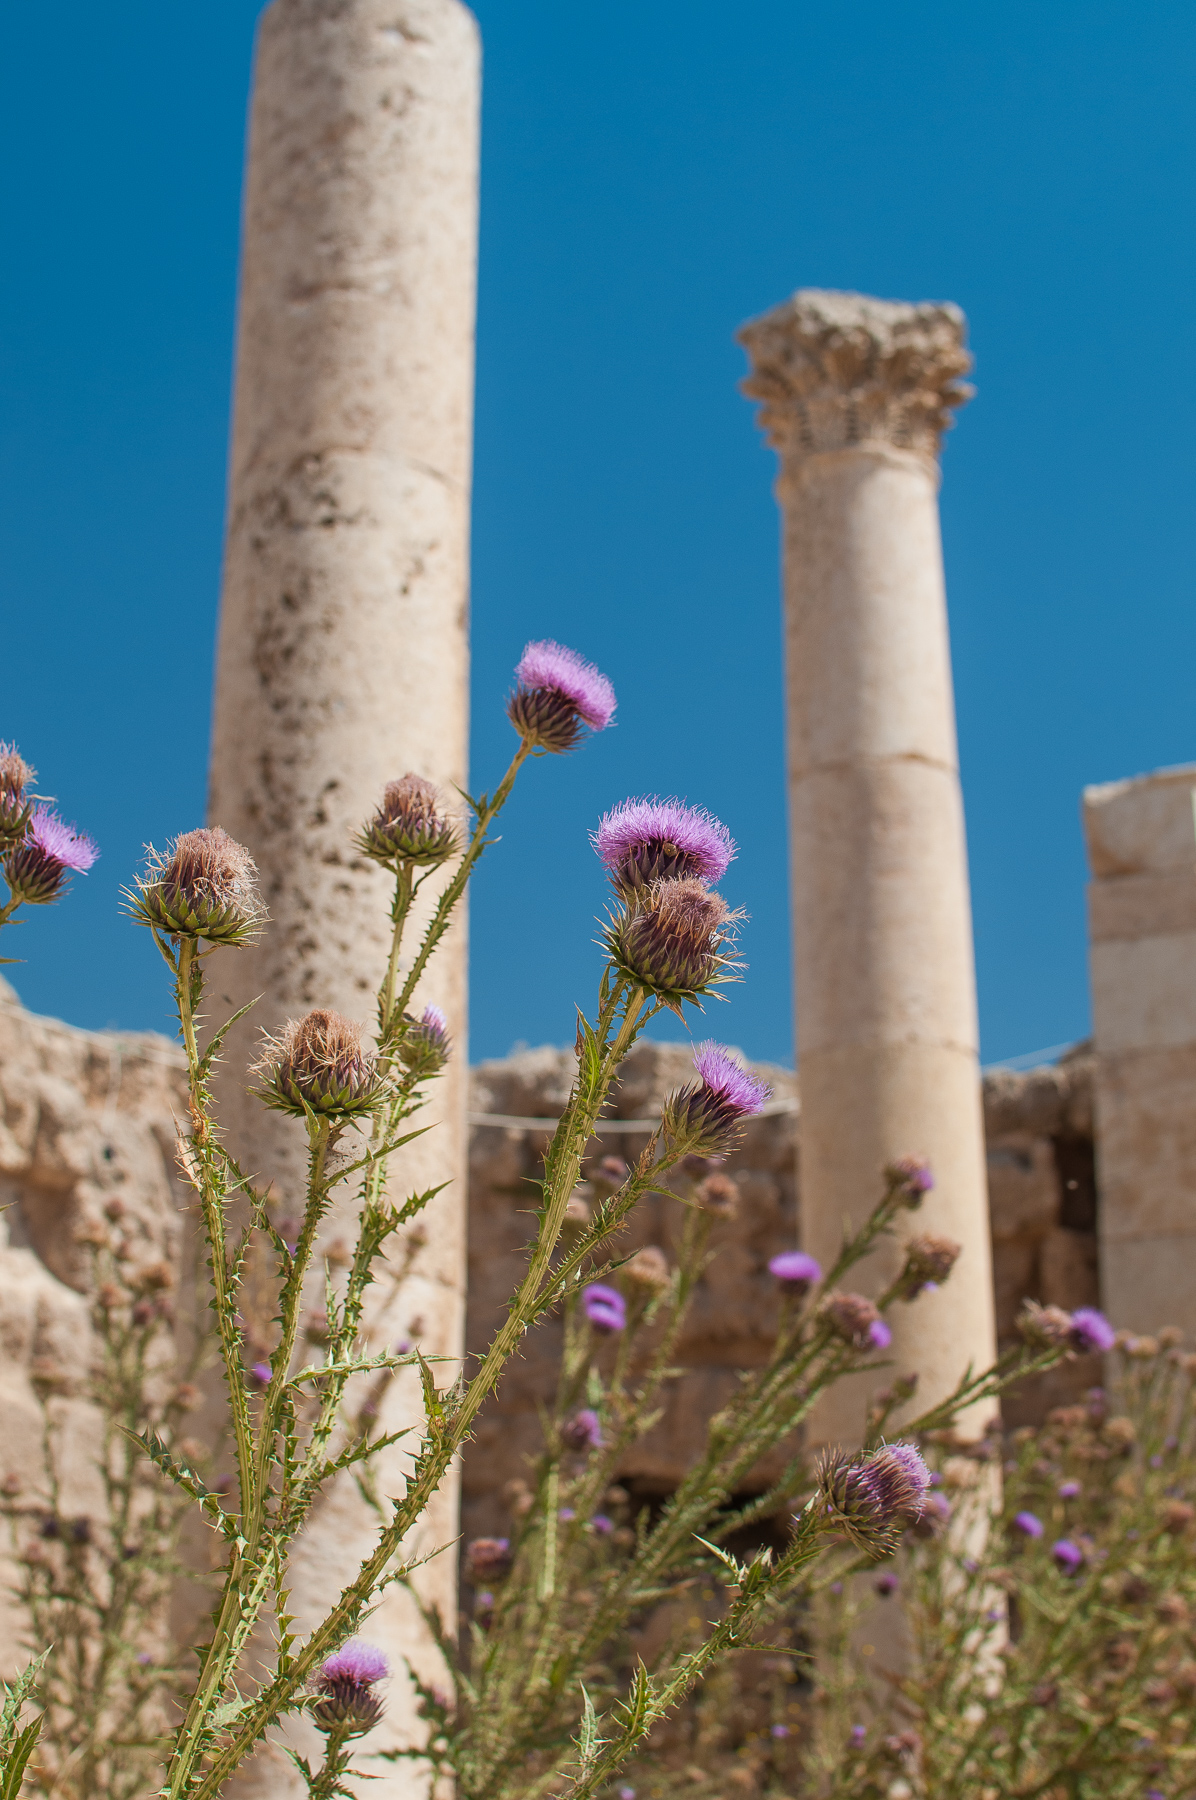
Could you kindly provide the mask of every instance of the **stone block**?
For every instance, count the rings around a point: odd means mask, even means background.
[[[1196,790],[1196,763],[1159,771],[1151,775],[1088,787],[1083,794],[1083,819],[1091,870],[1096,878],[1151,872],[1157,873],[1196,868],[1196,824],[1193,809],[1193,795]]]
[[[1130,1050],[1145,1050],[1196,1043],[1196,931],[1092,943],[1091,972],[1094,1030],[1099,1053],[1103,1057]]]
[[[1166,1325],[1176,1325],[1191,1335],[1196,1325],[1196,1230],[1182,1233],[1144,1234],[1109,1244],[1102,1259],[1102,1291],[1104,1307],[1114,1326],[1140,1332],[1156,1333]]]
[[[1099,1063],[1097,1093],[1099,1178],[1101,1197],[1101,1237],[1108,1245],[1120,1245],[1137,1238],[1154,1238],[1192,1229],[1196,1218],[1196,1045],[1104,1057]],[[1192,1306],[1196,1310],[1196,1272],[1194,1268]]]
[[[1043,1303],[1072,1311],[1081,1306],[1099,1306],[1100,1294],[1097,1239],[1094,1234],[1057,1227],[1048,1233],[1041,1246],[1039,1257],[1040,1290]]]

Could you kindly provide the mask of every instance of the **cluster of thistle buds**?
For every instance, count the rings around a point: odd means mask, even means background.
[[[375,1647],[358,1641],[351,1641],[325,1660],[314,1681],[309,1713],[319,1730],[344,1737],[356,1737],[368,1732],[381,1718],[384,1704],[374,1688],[388,1676],[389,1668],[385,1655]]]
[[[883,1444],[878,1449],[852,1459],[837,1451],[826,1454],[819,1465],[817,1491],[814,1502],[828,1522],[865,1553],[879,1560],[895,1551],[906,1528],[917,1525],[926,1507],[931,1475],[920,1453],[912,1443]]]
[[[47,905],[60,897],[72,872],[87,873],[100,855],[94,840],[63,821],[57,813],[38,803],[29,790],[37,775],[20,755],[15,744],[0,743],[0,857],[12,904]]]

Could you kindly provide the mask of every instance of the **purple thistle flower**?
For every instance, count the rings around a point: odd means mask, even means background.
[[[260,1361],[253,1364],[249,1373],[256,1384],[263,1387],[267,1386],[271,1379],[271,1371],[270,1364],[265,1361]]]
[[[1073,1348],[1082,1353],[1103,1353],[1112,1349],[1116,1339],[1116,1334],[1104,1314],[1094,1307],[1080,1307],[1071,1314],[1071,1337]]]
[[[471,1577],[475,1585],[500,1579],[509,1573],[512,1563],[510,1542],[508,1538],[481,1537],[471,1541],[466,1550],[466,1559]]]
[[[773,1724],[770,1729],[770,1734],[772,1738],[779,1740],[787,1739],[790,1735],[790,1727],[784,1723],[779,1722]]]
[[[1028,1511],[1021,1511],[1015,1515],[1012,1522],[1015,1529],[1027,1536],[1036,1539],[1042,1536],[1044,1531],[1044,1526],[1041,1520],[1034,1514]]]
[[[595,1514],[591,1521],[592,1529],[601,1536],[608,1536],[614,1529],[614,1522],[609,1516],[602,1514]]]
[[[439,1073],[447,1063],[451,1046],[445,1013],[437,1006],[428,1004],[419,1020],[405,1022],[404,1033],[399,1044],[398,1052],[401,1062],[417,1080]]]
[[[583,1308],[591,1325],[602,1332],[615,1333],[622,1331],[626,1324],[626,1303],[622,1294],[617,1290],[601,1283],[592,1283],[583,1292]]]
[[[770,1273],[785,1287],[801,1291],[821,1280],[822,1270],[816,1259],[803,1252],[794,1250],[781,1253],[770,1259],[768,1266]]]
[[[867,1733],[864,1724],[855,1724],[851,1728],[850,1737],[853,1748],[860,1748],[865,1744]]]
[[[572,749],[580,740],[583,724],[596,732],[609,725],[617,703],[612,685],[592,663],[550,639],[528,643],[516,669],[517,687],[506,706],[510,721],[530,748],[558,753]]]
[[[8,853],[3,864],[5,876],[14,898],[28,904],[49,904],[60,896],[70,871],[86,873],[99,857],[99,850],[92,839],[68,825],[55,813],[43,807],[36,807],[31,814],[23,836]]]
[[[627,897],[661,879],[695,878],[709,885],[718,882],[737,851],[727,828],[707,811],[692,808],[675,799],[630,799],[603,817],[591,840],[596,851],[620,891]]]
[[[1063,1539],[1056,1542],[1052,1547],[1051,1554],[1062,1572],[1066,1574],[1074,1574],[1084,1562],[1083,1551],[1071,1540]]]
[[[382,1701],[372,1691],[375,1685],[387,1677],[390,1669],[385,1655],[374,1646],[356,1640],[352,1640],[325,1660],[315,1681],[316,1696],[311,1707],[312,1717],[318,1728],[327,1732],[348,1726],[348,1736],[361,1736],[376,1724],[382,1713]]]
[[[867,1334],[868,1340],[872,1347],[879,1350],[890,1348],[892,1341],[892,1330],[884,1320],[877,1318],[868,1327]]]
[[[574,1509],[569,1507],[561,1507],[558,1512],[558,1519],[562,1522],[569,1523],[575,1521],[576,1517],[576,1513]]]
[[[601,1448],[604,1442],[599,1414],[589,1408],[580,1410],[564,1423],[561,1429],[562,1440],[570,1449],[581,1451]]]
[[[1082,1484],[1075,1480],[1067,1480],[1057,1485],[1057,1496],[1065,1500],[1078,1497],[1082,1491]]]
[[[673,1140],[673,1148],[684,1147],[688,1152],[709,1155],[724,1154],[736,1145],[746,1118],[761,1113],[772,1089],[736,1059],[729,1050],[710,1041],[696,1047],[693,1061],[701,1082],[685,1087],[666,1101],[662,1122],[666,1136]]]
[[[888,1598],[897,1592],[899,1585],[898,1576],[887,1572],[879,1577],[874,1584],[875,1591],[882,1598]]]
[[[618,1800],[636,1800],[636,1789],[628,1785],[621,1785],[618,1790]]]
[[[916,1523],[921,1516],[929,1488],[929,1472],[915,1445],[899,1443],[883,1446],[854,1460],[846,1460],[841,1453],[830,1453],[822,1462],[817,1475],[824,1513],[859,1547],[879,1558],[894,1550],[905,1527]]]

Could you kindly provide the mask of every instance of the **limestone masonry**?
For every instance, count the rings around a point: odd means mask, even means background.
[[[182,1056],[164,1037],[85,1033],[21,1010],[10,988],[0,983],[0,1204],[0,1385],[6,1428],[0,1439],[0,1476],[19,1474],[35,1507],[42,1421],[34,1381],[51,1365],[62,1374],[52,1405],[78,1444],[67,1499],[74,1515],[97,1509],[99,1499],[90,1465],[96,1426],[79,1394],[88,1363],[85,1236],[114,1194],[125,1204],[121,1235],[133,1264],[186,1257],[190,1195],[174,1174],[176,1120],[185,1116]],[[1097,1299],[1096,1198],[1093,1177],[1093,1068],[1090,1056],[1077,1055],[1057,1066],[1021,1074],[993,1071],[984,1080],[998,1331],[1005,1340],[1024,1296],[1073,1307]],[[669,1490],[692,1455],[708,1413],[733,1391],[736,1372],[765,1358],[777,1301],[767,1259],[796,1241],[801,1222],[800,1113],[794,1109],[751,1122],[743,1149],[727,1164],[741,1194],[738,1218],[716,1225],[714,1262],[703,1281],[678,1361],[691,1371],[673,1389],[667,1412],[649,1440],[629,1456],[624,1478],[647,1494]],[[475,1123],[470,1134],[468,1346],[481,1348],[517,1278],[530,1226],[530,1188],[546,1137],[544,1129]],[[505,1484],[521,1477],[538,1444],[537,1405],[551,1397],[558,1329],[550,1322],[512,1365],[464,1461],[464,1536],[502,1527]],[[471,1112],[540,1119],[553,1116],[565,1103],[574,1063],[569,1051],[543,1048],[479,1066],[471,1075]],[[621,1119],[649,1118],[668,1089],[684,1079],[689,1065],[685,1047],[643,1044],[633,1053],[614,1105]],[[1006,1404],[1010,1423],[1034,1417],[1097,1377],[1079,1362],[1057,1373],[1049,1386]],[[625,1242],[670,1247],[681,1207],[659,1199],[641,1209]],[[10,1611],[0,1622],[5,1673],[18,1661],[19,1622]],[[595,1154],[629,1154],[643,1147],[643,1134],[618,1134],[594,1145]],[[763,1067],[779,1098],[797,1101],[798,1083],[791,1072]],[[859,1215],[874,1196],[859,1195]]]

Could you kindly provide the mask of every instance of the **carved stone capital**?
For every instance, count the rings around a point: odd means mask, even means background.
[[[971,369],[972,359],[964,344],[966,320],[954,304],[888,302],[849,292],[807,289],[742,327],[737,334],[753,366],[741,389],[762,404],[758,422],[787,463],[815,454],[878,442],[936,459],[943,431],[953,424],[952,409],[964,403],[975,391],[959,378]]]

